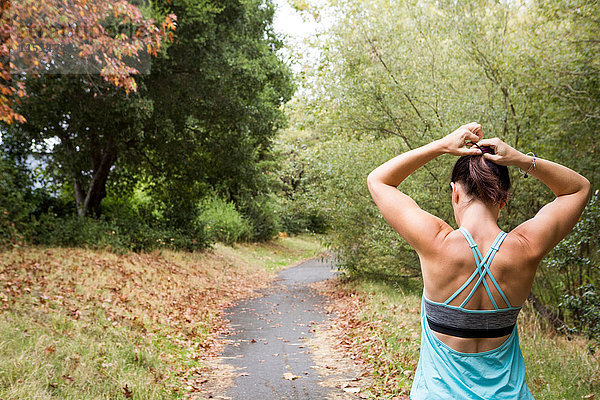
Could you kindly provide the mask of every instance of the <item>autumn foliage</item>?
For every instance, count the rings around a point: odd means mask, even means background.
[[[99,74],[107,81],[130,92],[137,89],[134,77],[140,71],[133,65],[145,53],[155,56],[164,40],[172,40],[172,34],[176,27],[177,16],[168,14],[159,27],[154,20],[144,18],[139,8],[124,0],[22,0],[16,1],[0,0],[0,61],[0,121],[8,123],[25,122],[25,118],[16,111],[19,99],[27,95],[26,86],[22,76],[34,76],[45,73],[62,73],[60,63],[66,60],[77,63],[78,73],[90,76]]]

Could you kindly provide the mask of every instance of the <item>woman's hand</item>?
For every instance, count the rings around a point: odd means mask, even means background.
[[[477,123],[474,122],[467,124],[460,127],[442,139],[440,140],[444,150],[446,153],[459,156],[470,155],[477,155],[481,154],[481,151],[475,147],[467,147],[479,142],[483,135],[482,126]]]
[[[516,166],[520,167],[530,164],[531,162],[527,156],[515,149],[498,138],[482,139],[477,144],[480,146],[487,146],[492,148],[495,154],[485,153],[483,157],[497,164],[505,166]]]

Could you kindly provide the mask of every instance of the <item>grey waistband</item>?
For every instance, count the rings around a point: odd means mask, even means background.
[[[504,328],[512,326],[516,323],[520,308],[495,310],[490,310],[490,312],[471,312],[449,307],[439,304],[433,303],[424,297],[426,315],[428,319],[436,324],[458,329],[495,329]]]

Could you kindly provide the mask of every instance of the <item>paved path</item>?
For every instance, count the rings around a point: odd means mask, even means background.
[[[320,378],[311,359],[310,352],[305,340],[312,335],[312,326],[325,321],[328,317],[322,307],[324,299],[311,289],[308,284],[327,279],[335,274],[332,265],[316,260],[309,260],[299,265],[280,272],[276,283],[263,292],[264,296],[245,301],[227,310],[226,316],[230,321],[233,334],[229,335],[222,357],[226,363],[233,365],[237,369],[233,387],[223,394],[233,400],[259,400],[325,399],[329,393],[328,389],[317,384]]]

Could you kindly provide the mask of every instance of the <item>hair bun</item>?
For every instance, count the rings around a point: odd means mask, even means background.
[[[486,159],[483,154],[495,154],[494,149],[489,146],[478,146],[475,144],[482,154],[463,156],[458,159],[452,172],[452,182],[460,182],[464,184],[467,194],[473,195],[480,199],[487,204],[500,204],[505,203],[508,199],[508,192],[510,188],[510,178],[507,167],[496,164],[491,161]]]

